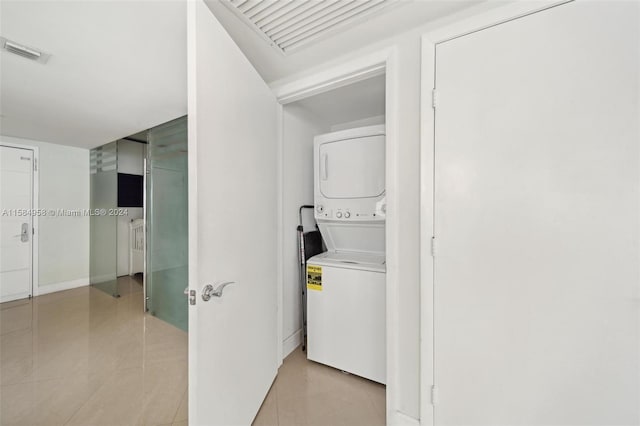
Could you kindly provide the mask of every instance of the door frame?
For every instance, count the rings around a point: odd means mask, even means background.
[[[276,83],[271,87],[279,103],[278,183],[278,239],[277,243],[278,259],[277,281],[278,291],[278,359],[281,366],[283,358],[283,312],[284,240],[283,199],[284,177],[282,172],[284,159],[283,116],[285,105],[305,98],[379,75],[385,74],[385,124],[386,128],[385,171],[387,210],[385,235],[386,239],[386,379],[386,402],[387,424],[401,424],[406,416],[398,411],[398,355],[401,350],[399,346],[399,303],[398,292],[399,272],[398,268],[399,246],[398,238],[400,226],[397,192],[399,188],[398,169],[399,171],[398,113],[398,63],[396,47],[392,46],[324,70],[283,84]]]
[[[421,36],[421,97],[420,144],[420,302],[420,334],[421,338],[420,355],[420,425],[435,425],[435,416],[434,403],[437,403],[437,394],[432,393],[435,382],[435,331],[434,316],[436,307],[434,303],[434,258],[432,254],[432,239],[434,235],[434,223],[435,124],[437,95],[434,97],[436,66],[436,46],[441,43],[555,7],[577,0],[538,0],[534,5],[530,2],[509,4],[457,22],[442,28],[425,33]]]
[[[32,254],[31,265],[31,297],[35,297],[39,295],[39,215],[35,213],[32,217]],[[0,141],[0,146],[29,150],[33,151],[34,167],[32,170],[32,210],[38,211],[39,207],[39,172],[40,168],[39,159],[39,147],[25,144],[18,144],[10,142]]]

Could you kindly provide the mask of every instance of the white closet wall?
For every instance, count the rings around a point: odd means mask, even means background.
[[[283,222],[284,226],[283,235],[283,277],[284,281],[283,292],[283,352],[284,356],[291,352],[301,341],[301,289],[298,276],[298,268],[297,239],[296,228],[298,224],[298,210],[301,205],[308,204],[313,204],[313,139],[315,135],[327,132],[327,126],[317,122],[315,117],[303,108],[295,104],[285,106],[283,120],[284,124],[283,133]],[[313,212],[307,211],[302,213],[305,220],[305,231],[313,230]]]

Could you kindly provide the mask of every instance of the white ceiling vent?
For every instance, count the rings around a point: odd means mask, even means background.
[[[222,2],[246,23],[256,31],[275,48],[284,54],[289,53],[312,41],[327,37],[373,13],[377,12],[388,6],[398,4],[398,1],[384,0],[222,0]]]
[[[0,37],[0,45],[2,49],[6,51],[40,63],[46,63],[50,56],[50,55],[31,47],[26,46],[21,44],[7,39],[3,37]]]

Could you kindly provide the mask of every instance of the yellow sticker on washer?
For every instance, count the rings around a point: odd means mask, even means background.
[[[322,291],[322,266],[307,265],[307,288],[313,290]]]

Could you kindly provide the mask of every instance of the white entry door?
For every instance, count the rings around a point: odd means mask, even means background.
[[[33,229],[31,210],[33,206],[33,165],[34,157],[33,150],[4,146],[0,146],[0,302],[4,302],[28,297],[32,295],[32,270],[33,258],[32,227]]]
[[[250,425],[258,411],[276,375],[278,363],[277,356],[276,221],[277,207],[277,102],[271,91],[202,1],[188,1],[188,96],[189,182],[189,285],[195,305],[189,306],[189,408],[190,424],[215,426]],[[203,288],[207,284],[220,291],[220,298],[213,293],[207,302]],[[223,282],[233,282],[222,290]]]
[[[439,44],[436,49],[436,110],[435,239],[435,381],[438,397],[435,407],[435,425],[628,425],[640,423],[640,390],[639,161],[640,129],[639,90],[639,2],[613,1],[575,1]]]

